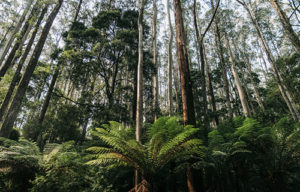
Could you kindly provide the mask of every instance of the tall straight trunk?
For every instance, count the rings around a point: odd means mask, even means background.
[[[271,52],[269,47],[262,33],[257,21],[253,12],[245,3],[240,1],[241,0],[236,0],[244,7],[248,14],[251,20],[251,21],[255,28],[262,46],[269,60],[271,67],[272,68],[274,77],[277,83],[282,96],[287,105],[290,112],[294,120],[299,122],[300,120],[300,115],[296,106],[288,90],[285,85],[284,86],[283,80],[275,64],[275,59]]]
[[[0,121],[1,123],[2,119],[6,112],[14,90],[18,83],[19,83],[21,71],[25,61],[30,51],[35,39],[37,33],[39,29],[41,23],[48,9],[48,5],[49,7],[48,3],[43,9],[36,23],[30,39],[20,60],[17,67],[12,80],[10,84],[9,88],[5,96],[4,100],[1,105],[0,112]]]
[[[234,78],[230,78],[229,80],[231,91],[230,93],[232,94],[230,94],[231,100],[236,104],[234,105],[238,107],[233,107],[236,111],[237,113],[234,112],[234,116],[238,116],[236,115],[240,116],[241,114],[240,109],[242,108],[241,104],[242,103],[238,101],[239,96],[237,92],[236,87],[234,85]]]
[[[156,68],[156,71],[153,77],[153,98],[154,116],[154,121],[157,120],[159,111],[158,90],[159,86],[158,85],[158,76],[159,66],[157,60],[157,21],[157,4],[156,0],[153,0],[153,23],[152,25],[153,29],[152,33],[153,37],[152,41],[153,51],[153,63]]]
[[[137,99],[136,118],[136,140],[137,142],[141,142],[141,137],[143,118],[143,26],[144,4],[144,0],[139,0],[139,5],[138,26],[138,35],[139,33],[138,40],[138,56],[137,77]],[[137,190],[139,182],[139,174],[138,170],[135,170],[135,188],[137,192]]]
[[[235,84],[238,91],[239,96],[242,106],[245,117],[249,117],[251,116],[251,112],[250,111],[248,102],[242,86],[241,81],[236,70],[235,61],[228,38],[227,38],[225,34],[225,39],[227,49],[228,47],[229,57],[229,61],[231,65],[231,69],[234,79]]]
[[[190,77],[189,63],[188,58],[188,54],[186,44],[186,37],[182,13],[181,4],[180,0],[174,0],[175,15],[176,33],[176,34],[178,61],[180,73],[181,86],[182,100],[183,113],[184,123],[186,125],[195,125],[196,123],[195,117],[194,102],[192,88],[192,83]]]
[[[0,51],[2,47],[7,37],[7,36],[9,33],[11,29],[11,27],[8,27],[8,28],[4,34],[1,40],[0,41]]]
[[[196,0],[194,0],[193,9],[194,26],[196,34],[198,45],[200,55],[201,77],[201,89],[203,106],[203,110],[205,126],[207,129],[208,125],[208,116],[207,111],[208,113],[207,106],[207,98],[206,89],[205,72],[205,68],[204,53],[203,48],[204,50],[203,42],[204,38],[200,33],[198,29],[197,18],[197,13]]]
[[[242,75],[240,78],[241,80],[241,82],[245,91],[246,97],[246,101],[247,99],[250,111],[250,114],[255,115],[253,114],[257,114],[256,113],[252,100],[252,94],[251,96],[250,92],[247,82],[247,78],[246,80],[245,76]],[[239,68],[241,70],[242,70],[242,73],[247,73],[243,70]]]
[[[33,19],[37,14],[39,10],[40,3],[38,1],[34,6],[31,12],[22,28],[20,32],[20,37],[23,37],[21,38],[16,40],[15,43],[7,57],[6,61],[4,63],[0,69],[0,80],[6,73],[9,68],[13,67],[13,61],[16,55],[17,51],[17,50],[21,50],[29,32],[31,28],[32,17]]]
[[[41,111],[39,115],[39,119],[38,120],[41,125],[43,121],[48,108],[53,91],[58,77],[60,72],[60,65],[58,62],[58,65],[57,65],[51,81],[50,84],[49,88],[44,101]],[[77,7],[73,22],[76,22],[81,8],[82,2],[82,0],[80,0]]]
[[[262,111],[265,111],[265,108],[263,104],[262,99],[260,95],[257,87],[257,83],[255,82],[253,77],[252,75],[252,71],[250,62],[249,58],[245,58],[245,60],[247,71],[249,75],[251,83],[253,87],[256,100],[259,106]]]
[[[144,4],[144,0],[139,0],[139,7],[138,26],[139,39],[138,42],[138,52],[137,81],[137,101],[136,120],[136,139],[139,143],[141,140],[141,134],[143,118],[143,24]]]
[[[173,29],[171,21],[170,10],[170,4],[169,0],[167,0],[166,5],[167,3],[167,13],[169,29],[170,34],[169,32],[168,50],[168,107],[169,115],[170,117],[173,113],[173,109],[172,94],[172,74],[173,62],[172,47],[174,34],[173,33]]]
[[[229,119],[233,117],[233,113],[231,105],[230,96],[229,83],[227,75],[226,62],[225,64],[223,45],[222,47],[221,39],[221,35],[218,23],[219,22],[219,18],[217,18],[215,22],[214,37],[215,35],[215,43],[217,48],[217,52],[220,62],[223,78],[224,88],[226,100],[226,105],[228,112]]]
[[[176,35],[177,49],[178,61],[180,72],[181,87],[182,99],[183,115],[184,125],[195,125],[196,123],[195,117],[194,102],[193,94],[192,89],[192,83],[190,77],[189,65],[188,54],[186,44],[186,36],[184,28],[184,24],[181,5],[181,0],[174,0],[174,9],[176,29]],[[196,190],[193,179],[192,171],[190,167],[191,166],[187,166],[186,174],[187,178],[187,184],[189,192],[195,192]]]
[[[31,58],[26,69],[22,78],[16,91],[15,97],[13,99],[9,109],[0,130],[0,136],[4,137],[8,137],[13,127],[15,121],[20,110],[22,101],[24,97],[30,80],[34,70],[35,69],[42,51],[48,35],[54,20],[61,7],[63,0],[58,0],[55,7],[49,16],[43,29],[40,37],[34,50]]]
[[[178,114],[181,110],[180,99],[180,86],[179,77],[178,73],[179,75],[179,70],[178,65],[174,65],[173,67],[174,81],[175,92],[176,104],[176,111]]]
[[[48,91],[43,104],[39,117],[38,122],[41,124],[43,121],[49,105],[52,94],[59,74],[59,65],[56,69],[51,81]]]
[[[219,117],[218,119],[216,104],[214,92],[212,82],[212,77],[210,72],[210,68],[207,61],[205,49],[204,52],[205,67],[207,74],[207,79],[209,91],[210,98],[211,102],[212,110],[214,114],[214,119],[216,127],[218,124],[219,126]]]
[[[12,44],[16,37],[15,35],[17,34],[22,26],[25,19],[31,7],[31,2],[32,4],[33,0],[30,0],[18,22],[14,30],[10,36],[4,48],[0,58],[0,67],[3,62]]]
[[[279,17],[283,27],[287,35],[291,42],[294,46],[300,55],[300,40],[298,36],[294,30],[291,24],[289,19],[285,13],[282,9],[280,5],[280,4],[279,0],[270,0],[270,2],[273,7],[276,11]]]

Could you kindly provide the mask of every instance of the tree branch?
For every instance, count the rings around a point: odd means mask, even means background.
[[[204,32],[201,36],[201,41],[202,43],[205,36],[212,24],[217,13],[220,3],[221,0],[218,0],[218,2],[215,9],[212,17],[209,23]]]

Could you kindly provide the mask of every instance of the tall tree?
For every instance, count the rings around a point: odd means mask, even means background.
[[[192,88],[192,82],[190,78],[190,74],[189,63],[187,47],[186,40],[186,36],[184,27],[184,23],[182,14],[181,1],[179,0],[174,0],[175,15],[176,35],[177,49],[177,53],[180,75],[181,88],[182,98],[183,116],[185,125],[195,125],[196,123],[195,117],[194,102]]]
[[[190,76],[189,64],[189,60],[187,48],[186,34],[185,33],[183,17],[181,5],[181,0],[174,0],[174,8],[176,31],[177,52],[181,84],[182,103],[183,111],[183,119],[185,125],[196,125],[196,124],[193,93],[192,88],[192,84]],[[186,170],[187,179],[187,183],[189,192],[195,192],[196,190],[193,179],[192,171],[190,166],[187,166],[187,172]]]
[[[139,35],[138,42],[138,52],[137,81],[137,97],[136,116],[136,140],[137,142],[141,142],[141,136],[143,120],[143,24],[144,8],[145,4],[144,0],[139,0],[139,5],[138,26],[138,37]],[[135,188],[136,192],[138,187],[139,181],[139,177],[138,170],[135,170]]]
[[[287,35],[291,42],[294,46],[300,55],[300,41],[299,37],[294,30],[290,22],[290,19],[289,19],[284,11],[281,6],[279,0],[270,0],[270,2],[273,7],[276,11],[279,17],[282,24],[283,28],[285,31]]]
[[[284,84],[283,80],[275,64],[275,59],[271,51],[263,34],[253,11],[243,0],[237,0],[238,4],[239,3],[244,7],[248,14],[252,23],[255,28],[259,38],[261,44],[269,60],[271,67],[272,68],[274,77],[277,83],[282,96],[287,105],[292,116],[295,121],[300,121],[300,115],[296,106],[288,90]]]
[[[29,41],[21,58],[19,62],[15,72],[12,80],[6,94],[4,99],[1,105],[0,112],[0,123],[2,120],[3,116],[4,116],[7,109],[12,96],[15,89],[20,79],[21,71],[28,55],[34,42],[36,36],[42,21],[44,17],[47,12],[49,4],[46,4],[41,12],[41,13],[35,25]]]
[[[226,65],[224,55],[224,49],[222,45],[221,38],[221,31],[219,26],[220,20],[219,16],[217,16],[215,21],[214,22],[214,28],[215,44],[217,48],[217,51],[220,62],[220,65],[222,73],[224,86],[226,101],[226,107],[228,111],[228,115],[230,119],[231,118],[233,117],[233,112],[231,104],[230,97],[229,81],[228,81]],[[211,4],[213,8],[214,6],[213,0],[211,0]]]
[[[174,38],[172,23],[171,24],[170,8],[170,4],[169,0],[167,0],[166,5],[167,3],[167,15],[169,31],[168,49],[168,107],[169,115],[171,116],[173,112],[172,92],[172,85],[173,61],[173,56],[172,52],[173,44],[173,36]]]
[[[244,91],[242,85],[241,81],[238,74],[236,70],[235,61],[232,51],[229,41],[228,37],[225,34],[225,39],[226,47],[228,48],[229,56],[229,61],[231,66],[231,70],[233,75],[235,84],[238,91],[239,96],[242,106],[244,115],[247,117],[250,117],[251,113],[250,111],[248,102]]]
[[[26,21],[21,30],[19,34],[21,36],[15,40],[15,43],[11,49],[11,50],[1,68],[0,69],[0,80],[6,73],[9,68],[13,67],[16,56],[18,50],[21,51],[24,43],[32,27],[31,24],[34,20],[37,14],[39,13],[40,9],[40,2],[37,2],[34,6]]]
[[[52,77],[52,79],[50,83],[49,88],[44,101],[41,111],[39,115],[39,119],[38,120],[41,125],[43,121],[48,108],[53,91],[58,77],[60,73],[60,62],[58,62],[58,64],[55,69],[55,71]],[[73,21],[73,23],[77,21],[81,8],[82,4],[82,0],[79,0],[78,6],[77,6],[75,14]]]
[[[201,35],[198,28],[197,19],[197,8],[196,4],[197,2],[198,1],[194,0],[193,11],[194,22],[194,26],[196,33],[197,40],[198,42],[198,46],[200,54],[201,70],[201,81],[203,105],[204,121],[206,129],[208,128],[209,124],[208,114],[207,99],[206,82],[205,68],[204,43],[204,39],[206,34],[210,28],[215,18],[220,2],[220,0],[218,2],[215,9],[213,5],[214,12],[207,27],[205,29],[203,33]],[[205,134],[207,134],[207,129],[206,132]]]
[[[153,0],[153,11],[152,32],[152,37],[153,55],[153,63],[156,68],[156,71],[153,77],[153,96],[154,114],[154,120],[157,120],[158,116],[159,109],[158,94],[159,96],[158,89],[159,91],[158,82],[158,74],[159,68],[157,60],[157,55],[158,57],[157,50],[157,4],[156,0]]]
[[[29,11],[30,11],[33,0],[30,0],[27,4],[25,9],[17,24],[14,29],[14,30],[8,39],[8,40],[4,48],[0,58],[0,65],[2,64],[12,44],[16,37],[16,35],[19,31],[22,26],[25,19]]]
[[[207,73],[206,72],[207,76],[206,74],[207,77],[208,87],[210,97],[211,107],[213,112],[214,118],[214,123],[216,126],[219,125],[219,118],[217,114],[217,110],[215,96],[213,88],[212,80],[212,76],[210,71],[210,67],[207,60],[205,48],[204,51],[204,55],[205,65],[205,69]]]
[[[42,51],[46,40],[52,25],[60,9],[63,2],[63,0],[58,0],[53,10],[49,16],[43,29],[40,37],[34,50],[31,58],[25,71],[17,89],[16,92],[9,109],[1,126],[0,135],[0,136],[4,137],[8,137],[9,136],[20,109],[21,108],[21,104],[28,86],[30,80],[34,70],[35,69]]]

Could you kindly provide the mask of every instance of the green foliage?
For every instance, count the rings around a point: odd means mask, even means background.
[[[22,192],[27,190],[31,185],[28,180],[34,179],[35,175],[39,169],[39,164],[40,156],[38,147],[35,144],[21,138],[20,141],[16,141],[4,138],[0,138],[0,190],[10,192]]]
[[[116,123],[112,123],[111,129],[107,130],[98,128],[93,134],[106,143],[109,146],[97,146],[91,147],[87,150],[93,153],[87,157],[92,158],[87,164],[94,165],[108,166],[111,168],[129,166],[138,169],[144,179],[140,185],[145,185],[153,180],[157,174],[167,166],[170,162],[186,160],[192,157],[201,159],[203,157],[204,149],[200,140],[193,138],[200,130],[189,126],[184,128],[181,125],[181,130],[178,132],[179,124],[176,118],[170,118],[162,117],[152,126],[149,132],[150,139],[145,146],[143,145],[133,139],[126,138],[122,132],[127,130],[121,129],[114,129]],[[171,131],[175,127],[175,132]],[[161,125],[161,127],[157,126]]]
[[[91,191],[92,192],[100,191],[111,192],[111,187],[107,181],[102,177],[97,178],[101,170],[95,168],[91,169],[89,166],[85,165],[82,157],[80,154],[80,148],[76,147],[74,142],[70,141],[59,145],[52,145],[53,148],[49,154],[44,155],[43,160],[42,166],[43,170],[35,179],[32,183],[33,185],[32,192],[65,192],[70,191],[87,192]]]
[[[214,187],[206,186],[211,189],[233,191],[237,190],[236,187],[240,188],[243,191],[293,191],[299,187],[299,170],[300,166],[299,161],[299,142],[300,138],[299,131],[299,123],[295,123],[289,117],[284,117],[271,127],[265,126],[257,120],[249,118],[245,119],[241,125],[240,121],[235,126],[231,122],[227,122],[221,125],[215,130],[209,133],[209,146],[211,150],[211,154],[207,157],[210,164],[207,164],[205,168],[216,178],[221,178],[225,176],[237,179],[228,179],[223,182],[214,179],[210,180],[216,184]],[[229,132],[222,131],[226,125],[233,125]]]

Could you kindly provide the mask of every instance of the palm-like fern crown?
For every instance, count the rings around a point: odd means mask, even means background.
[[[133,135],[127,134],[131,131],[126,129],[116,122],[110,122],[110,126],[105,126],[106,129],[100,128],[93,132],[93,135],[98,136],[101,140],[107,144],[107,146],[97,146],[91,147],[87,150],[93,153],[90,157],[94,158],[87,163],[92,164],[108,165],[113,167],[118,166],[130,166],[136,168],[144,175],[155,174],[171,161],[174,160],[186,159],[192,157],[202,157],[204,152],[201,140],[194,138],[199,129],[190,126],[184,127],[178,122],[178,118],[163,117],[156,121],[153,126],[149,129],[147,134],[148,138],[148,142],[144,145],[143,145],[135,140]]]
[[[0,172],[11,172],[20,169],[20,167],[23,167],[34,168],[38,166],[38,162],[40,159],[40,155],[38,147],[33,143],[23,139],[17,142],[17,141],[12,140],[0,137]]]

